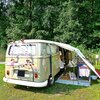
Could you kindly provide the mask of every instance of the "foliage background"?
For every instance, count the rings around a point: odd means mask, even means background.
[[[0,0],[0,61],[3,61],[5,56],[4,57],[5,53],[4,49],[6,49],[7,43],[13,40],[16,40],[24,38],[25,39],[41,39],[58,41],[67,43],[79,48],[87,56],[94,61],[95,56],[95,52],[96,53],[100,54],[100,4],[100,0]],[[95,85],[95,81],[91,87],[86,87],[88,88],[78,86],[74,86],[58,84],[57,83],[50,88],[26,88],[21,86],[15,86],[11,84],[4,83],[2,79],[4,75],[4,65],[0,65],[0,92],[1,100],[7,99],[8,100],[12,100],[16,97],[16,100],[30,100],[34,99],[39,100],[43,99],[44,100],[50,99],[65,100],[65,98],[75,100],[99,100],[100,98],[100,89],[99,83],[100,83],[98,79]]]
[[[72,45],[76,47],[81,47],[81,50],[91,50],[96,51],[94,50],[100,51],[100,4],[100,0],[0,0],[0,48],[6,48],[8,42],[13,41],[11,40],[16,40],[24,38],[25,39],[40,39],[51,40],[55,41],[64,42]]]

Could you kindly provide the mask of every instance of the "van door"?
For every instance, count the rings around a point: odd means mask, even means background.
[[[52,75],[54,76],[59,72],[60,68],[60,57],[59,50],[58,46],[54,45],[50,45],[51,52],[50,56],[51,54],[50,61],[51,65],[52,63]]]

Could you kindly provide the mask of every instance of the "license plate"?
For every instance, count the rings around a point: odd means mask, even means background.
[[[18,76],[23,77],[25,76],[25,71],[21,70],[18,70]]]

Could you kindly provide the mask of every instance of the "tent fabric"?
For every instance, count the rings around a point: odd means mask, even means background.
[[[62,45],[58,45],[63,48],[71,51],[74,51],[85,63],[96,75],[100,78],[100,76],[97,72],[94,67],[85,57],[80,51],[79,49],[73,47],[65,44],[64,45],[60,46]],[[68,47],[68,49],[67,49],[67,45]],[[63,43],[62,42],[62,44],[63,44]]]
[[[70,51],[72,51],[76,53],[85,63],[96,75],[100,78],[100,76],[97,72],[94,67],[85,57],[81,52],[80,50],[74,47],[67,44],[61,43],[54,43],[57,45],[61,47]]]

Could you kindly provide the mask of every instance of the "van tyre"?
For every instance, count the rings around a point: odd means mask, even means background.
[[[49,87],[54,84],[54,77],[50,76],[48,80],[48,85]]]

